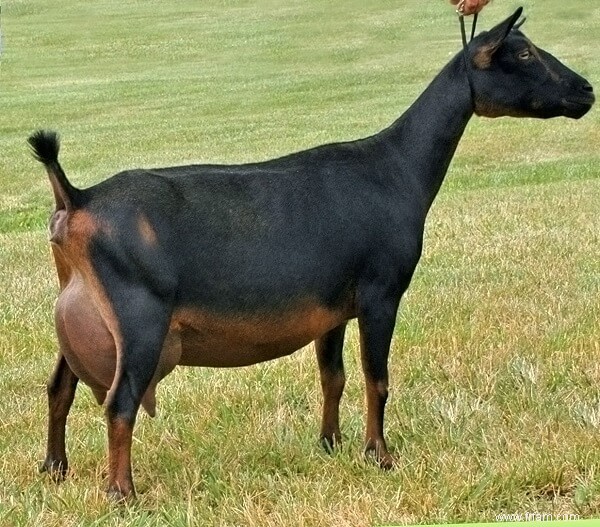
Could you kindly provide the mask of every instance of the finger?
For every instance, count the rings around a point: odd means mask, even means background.
[[[478,13],[488,4],[490,0],[450,0],[452,4],[457,5],[457,9],[462,15],[467,16]]]

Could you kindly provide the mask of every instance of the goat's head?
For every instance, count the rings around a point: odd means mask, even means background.
[[[517,22],[521,15],[523,8],[519,8],[514,14],[490,30],[482,33],[472,40],[467,49],[467,58],[476,114],[489,117],[508,116],[547,118],[559,116],[579,118],[588,112],[595,100],[592,87],[588,81],[567,67],[549,53],[535,46],[519,29],[521,24]]]

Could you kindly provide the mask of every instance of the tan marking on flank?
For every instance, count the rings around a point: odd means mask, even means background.
[[[99,231],[101,228],[100,222],[91,214],[84,209],[75,211],[70,217],[69,222],[69,234],[71,237],[76,236],[83,236],[88,239]]]
[[[138,231],[143,240],[147,245],[152,246],[156,246],[158,241],[156,232],[145,215],[141,214],[138,216],[137,223]]]

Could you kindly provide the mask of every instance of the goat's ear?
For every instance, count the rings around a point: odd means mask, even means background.
[[[523,12],[523,8],[519,6],[515,13],[502,22],[497,25],[477,39],[477,45],[473,53],[473,62],[476,67],[483,69],[489,67],[493,55],[498,49],[504,40],[508,35],[517,22]]]

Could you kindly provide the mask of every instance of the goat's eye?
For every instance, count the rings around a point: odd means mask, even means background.
[[[518,54],[518,58],[521,60],[527,60],[531,58],[532,56],[531,52],[528,50],[523,50]]]

